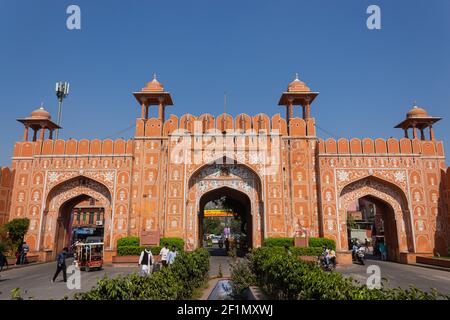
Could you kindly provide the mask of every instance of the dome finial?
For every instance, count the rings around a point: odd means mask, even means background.
[[[297,71],[295,74],[295,79],[293,79],[299,81],[299,76]]]
[[[40,110],[44,110],[44,103],[42,102],[41,101]]]
[[[157,80],[157,76],[155,71],[153,74],[153,80]]]

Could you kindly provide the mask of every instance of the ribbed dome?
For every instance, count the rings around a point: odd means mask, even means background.
[[[299,79],[297,74],[296,77],[288,86],[288,92],[311,92],[310,88],[303,82],[300,80]]]
[[[41,107],[35,110],[31,113],[31,118],[41,119],[45,119],[50,120],[51,118],[51,117],[50,113],[45,110],[43,106],[41,106]]]
[[[416,118],[429,117],[429,116],[426,110],[420,107],[416,106],[414,106],[407,114],[407,118]]]
[[[156,79],[156,75],[155,73],[153,79],[151,82],[147,83],[146,87],[141,90],[144,92],[164,92],[164,88],[162,84]]]

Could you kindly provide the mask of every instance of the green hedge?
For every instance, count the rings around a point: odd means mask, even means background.
[[[283,247],[287,246],[289,247],[294,246],[294,240],[295,239],[286,237],[286,238],[281,237],[279,238],[266,238],[264,241],[264,246],[267,247]],[[334,240],[323,238],[311,237],[308,242],[308,246],[311,247],[317,248],[321,248],[325,245],[329,248],[336,249],[336,245]]]
[[[264,246],[269,247],[282,247],[286,246],[290,247],[294,245],[294,241],[293,238],[285,238],[279,237],[281,238],[266,238],[264,241]]]
[[[169,249],[171,249],[173,245],[174,246],[176,247],[178,251],[183,251],[184,249],[184,241],[182,238],[172,237],[166,237],[160,239],[160,246],[162,247],[166,244],[167,244]]]
[[[186,253],[182,252],[177,256],[172,266],[153,273],[148,276],[141,276],[134,274],[126,276],[122,276],[112,279],[106,277],[98,281],[97,285],[90,291],[83,293],[76,293],[73,299],[80,300],[183,300],[192,298],[194,290],[202,286],[207,279],[209,267],[209,252],[202,248],[195,251]]]
[[[135,236],[131,236],[127,237],[121,238],[117,240],[117,247],[130,246],[139,246],[140,244],[140,242],[139,237]]]
[[[336,248],[336,244],[334,240],[326,238],[322,238],[310,237],[308,242],[309,247],[320,247],[327,246],[327,248],[332,248],[334,251]]]
[[[136,255],[140,255],[145,246],[140,246],[140,242],[139,237],[135,236],[130,236],[128,237],[121,238],[117,240],[117,255],[120,256]],[[160,238],[160,246],[151,247],[152,255],[159,255],[160,251],[164,244],[168,243],[168,248],[171,249],[174,245],[180,253],[184,248],[184,240],[180,238],[170,237],[165,238]]]
[[[321,254],[322,252],[322,248],[320,247],[292,247],[288,249],[292,252],[292,254],[299,256],[317,256]]]
[[[414,287],[407,290],[400,288],[388,289],[384,285],[378,289],[374,288],[370,289],[365,285],[361,285],[337,272],[325,272],[314,263],[299,260],[295,255],[288,255],[284,250],[273,250],[273,248],[259,248],[254,250],[249,254],[250,268],[256,280],[256,282],[272,299],[305,300],[421,300],[450,299],[450,296],[446,296],[434,291],[428,293]]]
[[[182,238],[170,237],[164,237],[160,239],[160,247],[164,246],[164,244],[168,244],[169,249],[174,245],[177,249],[179,251],[183,251],[184,249],[184,241]],[[139,237],[135,236],[129,236],[127,237],[121,238],[117,240],[117,248],[128,246],[134,246],[139,247],[140,245],[140,241]]]
[[[143,246],[122,246],[117,248],[117,255],[120,256],[130,256],[139,255],[143,251],[145,247]],[[150,249],[153,255],[159,255],[160,251],[162,247],[157,246],[159,247],[151,247]]]

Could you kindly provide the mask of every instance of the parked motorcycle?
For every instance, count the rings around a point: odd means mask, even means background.
[[[325,257],[325,253],[324,253],[320,255],[319,254],[317,262],[319,267],[323,269],[325,271],[332,271],[336,269],[336,258],[334,257],[329,260],[329,263],[327,263]]]
[[[353,260],[361,264],[361,265],[365,265],[365,260],[364,262],[365,256],[365,249],[363,247],[359,247],[353,254]]]

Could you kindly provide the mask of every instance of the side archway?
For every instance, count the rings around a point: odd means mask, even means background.
[[[350,183],[344,187],[340,193],[339,201],[340,225],[342,226],[339,240],[341,249],[347,250],[349,245],[346,231],[347,229],[347,211],[351,203],[363,198],[372,199],[384,212],[383,218],[386,224],[386,229],[391,242],[388,246],[388,252],[391,260],[400,262],[400,253],[405,252],[414,252],[415,248],[412,224],[406,196],[401,189],[390,183],[379,178],[370,176]]]
[[[71,213],[73,208],[84,201],[91,199],[97,203],[97,205],[103,208],[104,216],[104,240],[105,248],[111,244],[110,234],[112,223],[112,216],[113,208],[111,191],[103,184],[90,178],[83,176],[78,176],[69,180],[63,182],[53,187],[48,193],[46,199],[41,221],[41,225],[39,237],[39,250],[50,252],[53,258],[56,256],[57,252],[67,245],[69,226],[72,220]]]

